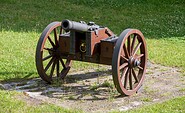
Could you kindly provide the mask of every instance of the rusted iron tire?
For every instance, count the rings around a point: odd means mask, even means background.
[[[143,82],[145,73],[146,71],[147,56],[147,52],[146,43],[143,35],[139,30],[133,29],[127,29],[122,32],[117,41],[114,49],[112,61],[112,71],[113,79],[115,86],[119,93],[120,93],[123,95],[131,95],[137,92],[138,90],[141,86]]]
[[[64,78],[68,72],[70,68],[71,64],[71,60],[67,59],[62,59],[61,56],[59,41],[59,36],[62,32],[63,34],[63,29],[61,27],[61,22],[52,22],[45,28],[40,37],[37,44],[36,53],[35,60],[36,58],[36,66],[39,76],[45,81],[51,84],[53,77],[57,76],[58,77]]]

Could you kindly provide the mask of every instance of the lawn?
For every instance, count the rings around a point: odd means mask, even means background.
[[[164,65],[178,67],[182,70],[182,73],[185,73],[185,50],[184,52],[185,44],[185,1],[181,0],[130,0],[131,1],[123,0],[75,0],[47,0],[43,1],[31,0],[1,0],[0,3],[0,41],[0,82],[19,80],[32,78],[34,77],[38,77],[35,66],[35,55],[36,45],[40,35],[42,31],[47,25],[53,21],[60,21],[64,19],[68,19],[78,21],[83,20],[87,22],[89,21],[93,21],[100,25],[107,26],[119,36],[122,31],[127,28],[136,28],[142,31],[146,38],[149,57],[150,61]],[[13,92],[9,91],[0,90],[0,100],[8,102],[9,98],[4,98],[4,94],[8,93],[10,98],[15,96]],[[93,66],[86,63],[81,63],[73,63],[73,68],[82,70],[77,67],[93,68],[91,67]],[[0,106],[9,106],[9,103],[0,103]],[[11,112],[11,107],[3,109]],[[168,107],[165,108],[168,110]]]
[[[184,113],[185,111],[185,98],[184,96],[182,97],[178,97],[174,99],[166,101],[162,103],[159,103],[152,105],[145,106],[138,109],[130,110],[126,112],[129,113]],[[113,112],[116,113],[121,113],[119,112]]]
[[[7,113],[78,113],[82,111],[76,110],[64,109],[60,107],[50,104],[45,103],[38,105],[36,104],[38,103],[33,103],[35,102],[29,104],[20,100],[17,99],[18,97],[22,96],[22,93],[20,93],[12,91],[11,92],[9,91],[1,91],[0,89],[0,103],[1,107],[0,112],[2,113],[6,112]],[[16,102],[15,100],[16,99]]]

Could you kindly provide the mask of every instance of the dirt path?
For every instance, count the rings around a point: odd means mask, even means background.
[[[135,108],[154,103],[163,101],[179,96],[185,95],[185,90],[184,92],[185,84],[185,76],[181,76],[178,68],[167,67],[155,64],[148,63],[148,67],[146,75],[143,86],[138,93],[132,96],[128,97],[120,97],[116,90],[114,88],[110,68],[112,67],[106,67],[110,70],[103,72],[95,72],[94,70],[80,71],[76,73],[71,73],[67,77],[65,81],[59,81],[51,85],[46,84],[45,82],[40,79],[33,79],[29,81],[16,82],[1,84],[1,86],[8,90],[15,90],[23,92],[26,95],[23,97],[18,97],[23,100],[24,100],[30,104],[36,105],[45,102],[55,104],[61,106],[65,108],[69,108],[80,109],[86,112],[106,112],[114,110],[120,111],[124,111]]]

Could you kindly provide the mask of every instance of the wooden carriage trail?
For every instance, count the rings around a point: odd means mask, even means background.
[[[1,87],[7,90],[15,90],[23,93],[26,96],[16,97],[26,102],[31,105],[37,105],[43,103],[43,102],[50,103],[66,108],[78,109],[82,110],[86,112],[107,112],[116,110],[121,111],[125,111],[131,109],[141,107],[150,104],[167,100],[176,97],[180,96],[185,95],[185,91],[183,90],[185,86],[185,76],[181,76],[178,68],[167,67],[155,64],[148,63],[147,73],[146,74],[144,83],[138,93],[131,96],[122,96],[118,93],[114,87],[112,78],[111,71],[111,66],[106,67],[110,69],[103,72],[95,72],[95,70],[90,69],[85,71],[81,71],[75,72],[75,70],[71,70],[65,80],[61,82],[56,80],[54,84],[48,84],[39,78],[34,79],[27,81],[14,82],[1,84]]]

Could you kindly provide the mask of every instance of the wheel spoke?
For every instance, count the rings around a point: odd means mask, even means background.
[[[48,35],[48,39],[50,43],[54,48],[55,46],[55,45],[49,36]]]
[[[44,50],[53,51],[53,49],[51,48],[45,48],[44,46]]]
[[[125,89],[127,89],[128,76],[128,75],[130,71],[128,70],[130,70],[129,67],[125,75],[124,86]]]
[[[56,69],[57,77],[59,77],[59,72],[60,74],[59,69],[60,69],[59,65],[60,67],[59,63],[59,59],[57,59],[57,65]]]
[[[131,55],[131,50],[130,45],[130,41],[131,39],[129,35],[127,42],[127,44],[128,54]]]
[[[137,35],[135,35],[132,42],[131,48],[131,52],[133,55],[134,46],[136,41]]]
[[[128,63],[124,63],[120,66],[119,70],[120,68],[120,70],[126,67],[127,65],[128,67]]]
[[[125,45],[124,43],[123,48],[124,52],[126,57],[129,58],[129,55]]]
[[[54,32],[55,44],[58,48],[58,40],[57,31],[55,27]]]
[[[51,53],[50,55],[49,55],[42,59],[42,61],[44,61],[52,57]]]
[[[128,70],[128,66],[126,66],[123,71],[122,75],[121,76],[121,81],[123,81],[124,77]]]
[[[55,58],[53,56],[52,58],[47,65],[44,70],[46,72],[49,68],[53,62]]]
[[[140,43],[142,42],[138,43],[133,53],[133,55],[134,57],[140,47],[142,43]]]
[[[140,69],[143,70],[143,67],[139,66],[136,66]]]
[[[132,70],[130,68],[129,73],[129,80],[130,90],[132,90],[132,73],[131,72]]]
[[[136,55],[135,59],[138,59],[144,56],[144,54],[139,54],[141,55]]]
[[[55,59],[52,66],[50,73],[50,78],[52,78],[54,72],[56,61],[56,59]]]
[[[128,61],[128,59],[126,57],[122,56],[121,55],[121,59]]]
[[[64,63],[64,62],[60,56],[59,59],[64,69],[66,69],[66,67]]]
[[[122,59],[128,61],[128,57],[127,59],[124,55],[124,51],[122,47],[121,50],[121,56],[120,54],[121,58]]]
[[[60,29],[60,35],[63,34],[63,30],[61,26]]]
[[[135,69],[132,69],[132,73],[137,84],[139,81],[134,70]]]
[[[71,66],[70,59],[66,59],[66,63],[65,66],[66,68],[70,68]]]

